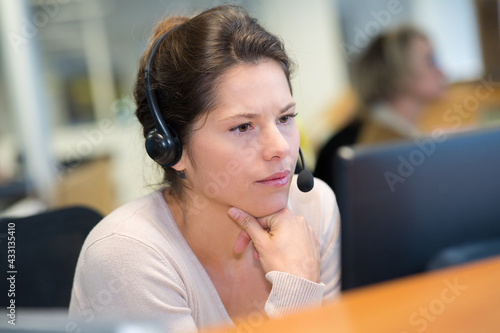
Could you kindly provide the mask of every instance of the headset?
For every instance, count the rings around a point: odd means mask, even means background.
[[[161,165],[165,168],[173,166],[180,160],[182,153],[182,145],[176,132],[169,124],[165,123],[160,111],[157,100],[151,85],[151,76],[154,59],[163,40],[173,31],[179,26],[176,26],[159,37],[155,40],[150,49],[146,62],[144,73],[146,99],[154,121],[155,127],[147,133],[145,144],[147,153],[153,160]],[[299,174],[297,181],[298,188],[303,192],[308,192],[314,187],[314,178],[309,170],[306,169],[301,149],[299,148],[299,153],[302,171]]]
[[[144,73],[146,99],[155,124],[154,128],[147,133],[145,144],[147,153],[153,160],[161,165],[165,168],[173,166],[180,160],[182,153],[182,145],[176,132],[170,125],[165,122],[161,115],[157,100],[151,85],[151,77],[153,62],[156,54],[162,42],[171,32],[177,28],[176,26],[158,38],[152,45],[147,58]]]

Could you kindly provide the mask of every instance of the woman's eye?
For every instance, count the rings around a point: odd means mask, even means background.
[[[280,123],[286,123],[288,121],[289,117],[288,114],[287,116],[283,116],[279,118]]]
[[[294,113],[296,114],[286,115],[285,115],[279,118],[279,122],[282,123],[286,123],[291,119],[289,118],[293,118],[298,114]]]
[[[248,124],[244,124],[240,125],[231,129],[231,131],[237,131],[241,133],[246,132],[248,130],[250,125]]]

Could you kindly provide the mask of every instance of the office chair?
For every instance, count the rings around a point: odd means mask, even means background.
[[[69,304],[74,274],[80,250],[86,237],[91,230],[102,218],[100,214],[88,208],[82,207],[69,207],[22,218],[10,218],[0,219],[0,265],[1,269],[0,290],[4,291],[1,298],[1,306],[7,306],[12,297],[8,297],[9,283],[7,279],[9,271],[15,271],[15,301],[16,307],[27,308],[68,308]],[[15,267],[8,267],[13,262],[8,262],[8,237],[15,235]],[[15,233],[7,233],[13,229]]]

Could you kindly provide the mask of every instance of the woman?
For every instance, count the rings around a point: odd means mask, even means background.
[[[388,31],[374,38],[362,55],[353,63],[352,74],[353,86],[359,98],[359,108],[347,125],[331,137],[321,149],[317,161],[314,175],[328,183],[335,190],[335,182],[333,178],[334,158],[339,147],[355,144],[370,144],[394,141],[408,140],[422,135],[418,129],[421,113],[425,106],[441,97],[444,92],[445,84],[443,74],[434,62],[432,45],[426,35],[413,27],[404,25]]]
[[[429,103],[436,100],[443,95],[445,86],[444,76],[435,63],[433,48],[427,36],[418,30],[410,26],[402,26],[397,29],[391,30],[380,36],[373,41],[363,56],[357,61],[353,71],[353,83],[360,97],[364,114],[365,120],[357,142],[364,143],[371,143],[412,138],[419,136],[418,124],[422,110]]]
[[[87,319],[115,316],[155,318],[164,321],[170,331],[191,331],[213,325],[230,324],[257,312],[275,318],[333,299],[339,291],[339,215],[333,194],[324,183],[318,181],[310,193],[299,192],[293,175],[299,148],[299,135],[294,119],[296,113],[290,85],[291,64],[280,41],[261,27],[239,7],[221,6],[206,11],[190,19],[181,17],[164,20],[156,28],[153,40],[163,40],[152,46],[154,55],[151,72],[147,71],[162,119],[178,137],[182,152],[164,168],[166,187],[118,209],[102,220],[87,238],[77,265],[70,309],[71,315]],[[156,125],[146,95],[145,73],[148,51],[142,58],[134,94],[137,102],[137,115],[146,136],[154,134]]]

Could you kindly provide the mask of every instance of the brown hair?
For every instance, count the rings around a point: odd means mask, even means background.
[[[428,39],[423,33],[411,26],[405,25],[382,34],[376,37],[369,45],[362,55],[353,63],[352,74],[352,82],[364,107],[369,107],[372,103],[391,98],[401,93],[405,88],[407,79],[411,71],[409,64],[409,51],[411,43],[414,39],[419,38]]]
[[[285,51],[283,44],[279,38],[269,33],[257,23],[256,19],[250,17],[244,9],[238,6],[225,5],[210,9],[190,19],[186,17],[171,17],[160,22],[155,28],[152,41],[141,59],[134,91],[134,95],[137,106],[136,114],[143,127],[144,137],[155,125],[145,97],[144,68],[149,49],[156,38],[175,27],[162,43],[155,58],[151,77],[152,85],[163,118],[177,133],[182,144],[187,150],[194,122],[216,107],[216,88],[220,78],[230,68],[238,64],[245,63],[256,64],[266,58],[275,60],[282,67],[291,90],[290,79],[292,64]],[[173,168],[165,168],[164,181],[170,185],[170,194],[179,196],[182,192],[181,178]]]

